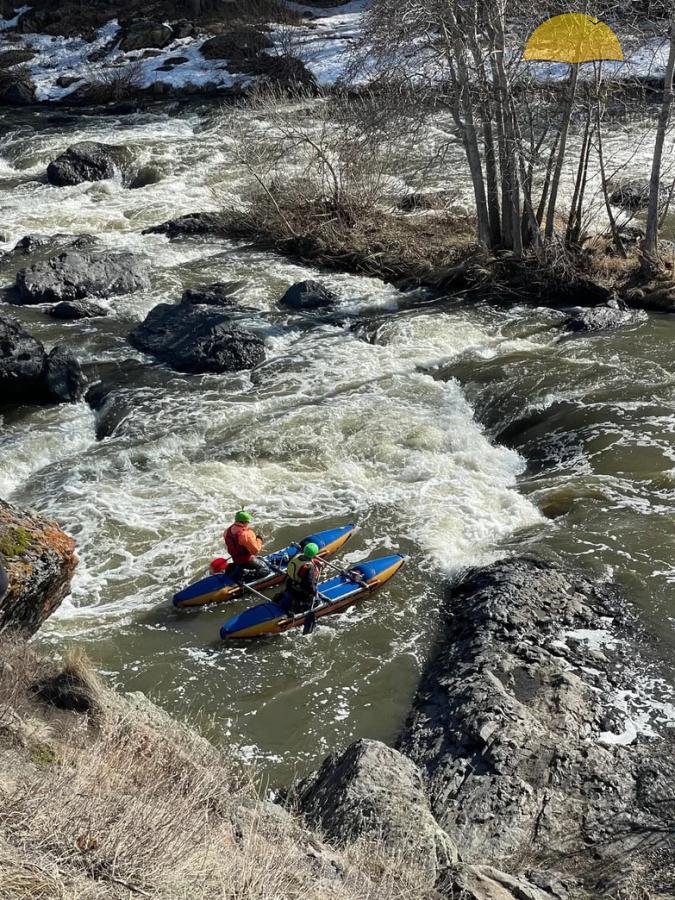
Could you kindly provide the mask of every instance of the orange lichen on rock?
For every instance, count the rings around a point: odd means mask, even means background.
[[[37,514],[24,511],[0,499],[0,631],[12,628],[32,635],[60,604],[70,591],[71,579],[78,562],[75,541],[61,530],[57,524]]]

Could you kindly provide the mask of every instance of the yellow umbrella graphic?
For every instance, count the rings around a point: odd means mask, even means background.
[[[580,13],[569,13],[552,17],[542,23],[531,35],[527,43],[524,54],[524,60],[567,63],[570,67],[570,78],[563,110],[563,117],[558,137],[559,141],[555,167],[552,175],[546,219],[545,236],[548,241],[553,237],[557,198],[566,148],[568,131],[575,97],[579,68],[582,63],[610,60],[623,61],[623,54],[620,43],[611,28],[594,17]]]
[[[532,33],[525,48],[524,59],[529,60],[560,62],[574,64],[605,60],[623,61],[624,57],[620,43],[612,29],[603,22],[591,16],[579,13],[569,13],[552,17],[545,21]]]

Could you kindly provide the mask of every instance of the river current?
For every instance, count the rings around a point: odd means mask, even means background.
[[[114,301],[110,317],[62,324],[37,307],[9,310],[49,347],[60,341],[74,350],[92,377],[124,361],[152,363],[127,343],[126,334],[157,302],[178,301],[184,288],[220,281],[242,281],[241,302],[258,309],[251,325],[266,337],[267,362],[252,374],[184,376],[155,365],[153,378],[139,380],[127,411],[111,435],[97,442],[95,413],[85,404],[11,410],[0,421],[0,496],[54,516],[77,540],[80,558],[71,596],[41,632],[40,641],[59,654],[68,642],[83,646],[95,665],[126,690],[144,690],[178,716],[195,721],[274,779],[284,780],[360,735],[393,740],[433,643],[444,588],[463,569],[514,551],[532,552],[618,579],[667,647],[675,647],[675,434],[673,358],[674,319],[653,314],[645,325],[612,334],[561,340],[560,312],[519,307],[503,309],[457,302],[411,305],[408,297],[376,279],[324,273],[228,241],[197,239],[176,243],[141,230],[182,213],[217,208],[224,198],[238,198],[245,176],[233,167],[226,147],[237,136],[215,126],[211,108],[161,108],[129,116],[57,115],[48,111],[3,114],[0,154],[0,249],[8,250],[27,233],[94,234],[105,246],[138,252],[147,258],[152,290]],[[169,597],[222,553],[222,530],[242,502],[253,511],[270,550],[323,527],[354,521],[360,528],[342,558],[348,562],[397,549],[409,555],[406,567],[386,591],[344,615],[324,620],[311,639],[294,634],[245,646],[220,646],[218,626],[247,601],[184,615],[172,610]],[[71,143],[86,139],[125,144],[165,173],[158,183],[132,191],[113,181],[57,189],[44,182],[46,163]],[[278,310],[277,301],[292,283],[309,278],[320,278],[342,297],[337,319],[319,324]],[[0,265],[3,288],[12,281],[9,265]]]

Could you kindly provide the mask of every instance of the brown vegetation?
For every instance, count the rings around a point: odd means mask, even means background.
[[[90,714],[54,708],[29,686],[49,684],[64,674],[40,659],[24,642],[4,637],[0,648],[0,896],[4,900],[56,900],[144,897],[185,898],[275,898],[311,900],[388,900],[425,897],[424,877],[376,844],[357,844],[337,854],[282,808],[259,800],[250,776],[191,729],[181,726],[140,695],[123,698],[102,684],[82,657],[72,656],[64,666],[72,684],[90,699]],[[67,707],[67,695],[60,694],[56,702]]]

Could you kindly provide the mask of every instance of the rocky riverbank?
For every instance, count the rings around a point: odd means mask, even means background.
[[[86,891],[93,897],[123,897],[129,891],[149,896],[182,897],[182,879],[200,877],[205,893],[225,883],[242,885],[246,897],[269,896],[270,883],[286,897],[529,898],[630,897],[637,884],[651,898],[672,896],[675,840],[672,829],[675,776],[672,739],[655,718],[636,729],[630,707],[647,664],[642,648],[654,649],[632,614],[620,587],[531,558],[511,558],[472,572],[448,591],[442,629],[396,748],[361,739],[283,795],[284,807],[258,800],[221,752],[139,696],[117,696],[74,658],[62,670],[39,660],[21,641],[6,638],[17,626],[31,634],[64,597],[75,563],[72,541],[55,526],[3,503],[1,556],[10,581],[2,606],[3,660],[0,670],[0,746],[6,774],[0,784],[0,834],[6,883]]]

